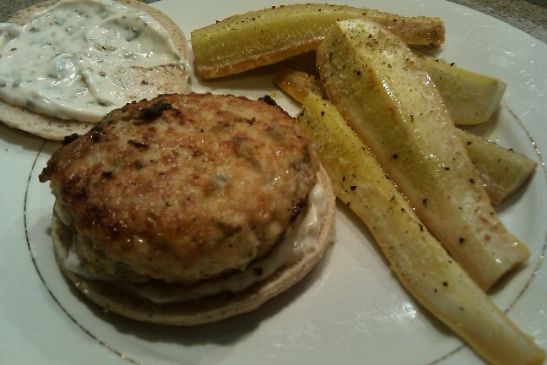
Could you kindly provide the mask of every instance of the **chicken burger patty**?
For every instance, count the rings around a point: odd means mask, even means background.
[[[308,195],[315,184],[318,165],[307,141],[290,117],[278,107],[238,97],[203,94],[161,96],[152,100],[129,104],[111,113],[89,133],[68,143],[55,153],[40,176],[42,182],[49,180],[56,199],[55,211],[59,219],[74,232],[73,247],[86,269],[99,277],[108,277],[115,281],[142,283],[152,280],[188,285],[244,269],[252,262],[267,255],[282,238],[289,227],[306,207]]]

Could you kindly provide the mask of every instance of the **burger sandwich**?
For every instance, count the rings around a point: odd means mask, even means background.
[[[58,264],[64,275],[89,299],[105,309],[136,320],[171,325],[192,325],[211,322],[253,310],[302,279],[318,262],[330,244],[336,202],[329,180],[305,137],[292,118],[277,106],[240,97],[192,93],[187,95],[172,94],[132,103],[111,112],[88,133],[66,139],[64,144],[52,157],[39,177],[41,182],[49,181],[55,201],[52,223],[52,236]]]

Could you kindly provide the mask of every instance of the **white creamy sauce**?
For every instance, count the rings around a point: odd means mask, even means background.
[[[88,122],[96,122],[110,111],[136,99],[155,97],[154,88],[136,88],[127,86],[128,75],[134,68],[149,68],[162,65],[175,64],[184,67],[184,63],[161,24],[144,12],[109,0],[66,0],[58,3],[35,14],[30,22],[23,26],[10,23],[0,23],[0,98],[8,103],[26,108],[33,111],[63,119],[72,119]]]
[[[321,184],[317,183],[309,194],[307,208],[304,214],[289,229],[280,243],[276,245],[270,254],[265,258],[253,263],[243,271],[236,272],[226,277],[198,284],[188,288],[181,288],[174,285],[137,285],[131,285],[127,287],[135,293],[156,303],[165,303],[178,302],[196,299],[224,292],[230,292],[237,293],[270,276],[283,266],[296,262],[306,253],[314,249],[322,227],[323,217],[326,212],[325,192]],[[80,259],[72,246],[64,263],[65,268],[85,278],[96,280],[109,280],[108,278],[91,273],[84,268]]]

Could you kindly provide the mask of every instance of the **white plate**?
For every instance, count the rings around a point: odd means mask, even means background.
[[[331,364],[336,363],[405,364],[411,365],[480,363],[479,359],[441,324],[426,313],[397,283],[367,232],[346,210],[340,208],[337,220],[336,244],[324,261],[304,282],[265,305],[258,311],[216,324],[187,329],[170,328],[135,323],[102,313],[76,295],[62,278],[54,261],[48,227],[53,200],[46,185],[38,182],[37,177],[56,145],[1,126],[0,134],[0,364],[173,364],[243,364],[252,363]],[[528,265],[491,296],[502,308],[543,347],[547,347],[547,270],[542,262],[546,241],[547,191],[546,175],[540,151],[547,151],[546,105],[547,81],[547,46],[519,30],[485,15],[451,3],[431,0],[363,1],[347,3],[410,15],[440,16],[446,23],[447,38],[442,55],[464,67],[497,76],[507,81],[508,87],[497,122],[485,129],[492,137],[540,162],[534,177],[519,196],[500,207],[499,214],[508,227],[530,247],[532,254]],[[172,17],[189,36],[191,30],[237,12],[269,6],[271,2],[234,0],[223,2],[213,0],[187,1],[166,0],[154,5]],[[202,86],[194,79],[195,89],[215,88],[215,92],[228,92],[255,97],[271,92],[283,106],[291,107],[279,92],[275,92],[267,76],[245,76],[237,80],[212,82]]]

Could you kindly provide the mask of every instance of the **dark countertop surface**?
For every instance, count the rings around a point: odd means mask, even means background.
[[[547,43],[547,0],[451,0],[449,1],[463,5],[495,17],[520,29],[530,34],[545,43]],[[0,0],[0,21],[4,21],[16,11],[39,1],[35,0]],[[152,2],[155,0],[149,0],[145,2]]]

